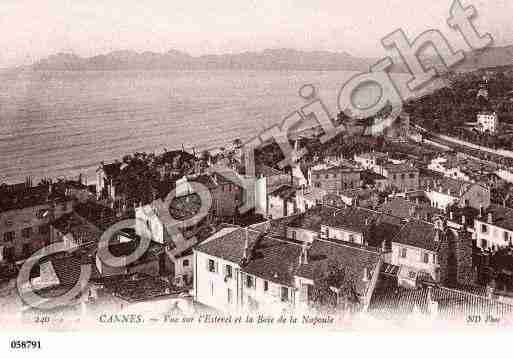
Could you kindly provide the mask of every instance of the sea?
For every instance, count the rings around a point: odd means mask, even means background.
[[[45,72],[23,71],[18,73],[0,75],[0,183],[11,183],[23,181],[30,176],[35,182],[44,177],[73,179],[82,174],[91,181],[101,161],[109,162],[131,153],[144,151],[158,154],[168,150],[183,148],[198,151],[225,146],[237,138],[244,140],[256,135],[269,126],[280,123],[285,117],[307,104],[298,91],[305,85],[314,85],[316,96],[323,101],[333,116],[338,112],[337,101],[340,88],[357,73],[332,71],[100,71]],[[381,89],[371,84],[356,93],[356,101],[362,106],[371,105],[378,98]],[[404,87],[408,74],[393,74],[394,81]]]

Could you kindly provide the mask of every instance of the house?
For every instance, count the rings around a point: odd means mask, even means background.
[[[46,183],[33,186],[30,180],[25,183],[14,185],[0,185],[0,262],[13,262],[27,258],[32,254],[50,243],[50,222],[72,211],[74,199],[69,189],[63,184]]]
[[[494,251],[504,247],[511,246],[513,241],[513,209],[493,204],[485,209],[481,208],[479,213],[474,222],[474,231],[476,235],[475,241],[475,245],[482,250],[490,250]]]
[[[274,190],[268,194],[268,211],[267,209],[268,218],[275,219],[288,216],[294,214],[298,213],[300,210],[298,206],[296,193],[298,190],[294,187],[288,184],[284,184]]]
[[[464,225],[458,231],[447,226],[444,220],[440,218],[433,223],[410,218],[390,241],[390,247],[387,242],[382,248],[386,248],[385,262],[400,268],[397,276],[401,285],[409,287],[416,286],[419,279],[434,283],[441,283],[445,285],[467,285],[472,283],[474,271],[472,260],[472,242],[471,237]]]
[[[446,177],[442,177],[426,182],[425,194],[431,203],[432,206],[445,211],[450,205],[457,204],[463,207],[470,207],[478,209],[482,207],[487,208],[490,204],[490,189],[482,184],[476,183],[471,183]]]
[[[387,178],[389,186],[396,189],[401,192],[408,192],[417,190],[419,187],[419,170],[411,165],[404,163],[389,163],[379,166],[381,171],[380,174]]]
[[[417,272],[421,271],[428,274],[435,282],[439,282],[440,278],[440,274],[438,253],[441,247],[442,240],[441,235],[432,223],[416,220],[409,220],[391,240],[391,250],[387,259],[387,263],[401,267],[407,267],[412,273],[411,278],[417,277]]]
[[[382,258],[379,252],[321,240],[317,239],[309,245],[263,232],[242,228],[223,229],[223,234],[207,240],[194,250],[194,260],[196,271],[194,281],[194,300],[217,310],[228,312],[241,311],[258,311],[262,313],[283,313],[283,311],[306,311],[313,303],[315,289],[335,267],[342,270],[344,274],[338,279],[350,284],[354,302],[360,308],[365,308],[369,303],[382,263]],[[338,291],[342,283],[334,284],[334,291]]]
[[[107,198],[113,201],[116,199],[116,190],[115,181],[119,176],[121,172],[122,163],[118,161],[108,164],[102,161],[100,165],[96,171],[96,191],[97,199],[105,199]]]
[[[176,181],[176,197],[182,197],[187,196],[195,192],[189,182],[195,182],[200,184],[208,189],[212,198],[212,211],[214,215],[220,218],[226,218],[235,216],[238,212],[239,208],[242,204],[244,193],[243,188],[238,184],[230,180],[221,174],[213,172],[215,173],[189,176],[185,176]]]
[[[383,153],[379,152],[365,152],[367,153],[355,154],[354,157],[354,161],[358,164],[364,169],[370,170],[373,172],[378,173],[377,168],[380,162],[385,161],[389,158],[388,154]]]
[[[470,176],[465,173],[456,162],[444,157],[440,157],[433,158],[430,163],[427,167],[430,170],[438,172],[442,174],[447,177],[468,182],[471,181]]]
[[[373,209],[378,205],[379,201],[379,196],[377,191],[372,189],[350,189],[341,191],[338,195],[336,194],[327,194],[322,203],[338,207],[342,207],[343,205],[352,206],[356,206]]]
[[[331,166],[326,164],[322,164],[310,168],[308,172],[308,184],[312,187],[322,189],[329,193],[337,193],[343,190],[349,189],[360,188],[361,186],[361,176],[360,178],[361,169],[355,166],[341,165]]]
[[[499,126],[499,122],[497,114],[495,111],[480,111],[477,115],[477,121],[476,130],[482,133],[495,134],[497,133]]]

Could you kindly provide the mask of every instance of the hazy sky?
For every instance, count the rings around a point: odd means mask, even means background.
[[[411,37],[430,28],[437,28],[454,41],[459,41],[458,35],[445,24],[452,0],[359,0],[355,1],[339,0],[198,0],[168,1],[152,0],[0,0],[0,67],[32,62],[40,58],[59,52],[73,52],[82,56],[90,56],[115,50],[129,49],[139,51],[166,51],[173,48],[194,54],[241,52],[283,47],[310,50],[346,51],[354,55],[380,57],[386,54],[379,41],[384,36],[401,26]],[[474,23],[481,32],[489,31],[494,37],[496,45],[513,44],[513,0],[461,0],[464,5],[474,4],[480,14]]]

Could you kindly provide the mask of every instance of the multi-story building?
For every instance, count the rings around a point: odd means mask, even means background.
[[[494,250],[513,245],[513,209],[493,204],[485,209],[481,208],[479,215],[474,220],[475,244],[478,248],[485,250]]]
[[[419,170],[411,165],[404,163],[388,163],[380,166],[380,174],[387,178],[388,185],[393,188],[401,192],[409,192],[418,190],[419,186]]]
[[[277,219],[301,212],[299,208],[296,194],[298,190],[294,187],[290,185],[286,184],[277,188],[268,194],[268,211],[267,209],[268,218],[273,219]]]
[[[18,185],[0,187],[0,262],[5,261],[12,262],[25,259],[41,248],[50,243],[50,223],[63,215],[72,211],[73,201],[69,188],[64,184],[41,184],[35,187],[27,183]]]
[[[324,190],[329,193],[337,193],[343,190],[357,188],[361,188],[361,178],[360,174],[362,170],[354,166],[351,167],[343,165],[331,166],[323,164],[311,168],[308,173],[308,182],[310,186]]]
[[[486,208],[491,204],[490,193],[490,189],[482,184],[476,183],[471,183],[446,177],[443,177],[434,179],[425,183],[425,194],[431,204],[430,206],[444,210],[453,205],[456,204],[462,207],[471,207],[477,209],[482,208]]]
[[[497,133],[499,126],[499,122],[498,117],[496,112],[492,111],[482,111],[477,114],[477,124],[476,128],[479,132],[493,134]]]
[[[244,311],[275,312],[308,310],[314,299],[313,294],[317,286],[335,269],[344,269],[345,278],[337,278],[341,283],[332,283],[334,293],[339,293],[345,279],[345,285],[351,286],[351,302],[363,310],[368,304],[376,283],[382,263],[382,256],[379,251],[346,244],[316,239],[310,246],[282,237],[244,228],[223,229],[222,234],[207,240],[194,250],[195,275],[194,280],[194,300],[221,311],[231,312],[239,310]],[[345,300],[337,296],[337,304]]]

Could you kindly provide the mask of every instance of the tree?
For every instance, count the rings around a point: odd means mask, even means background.
[[[315,306],[322,310],[326,310],[330,311],[339,309],[350,310],[355,307],[360,303],[360,296],[355,287],[355,281],[344,267],[335,263],[329,263],[326,271],[322,273],[318,273],[317,278],[310,294],[310,298],[315,304]]]

